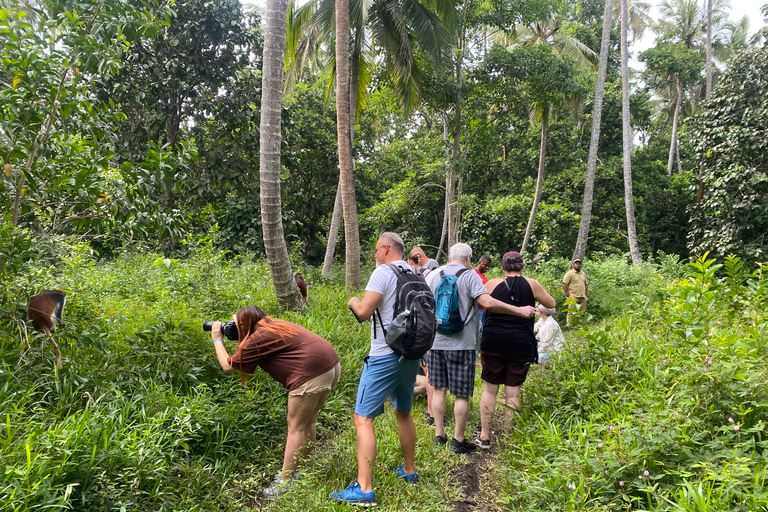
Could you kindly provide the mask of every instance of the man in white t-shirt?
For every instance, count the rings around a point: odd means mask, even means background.
[[[455,396],[454,415],[456,429],[449,448],[455,453],[468,453],[476,451],[476,445],[465,439],[466,424],[469,412],[469,399],[473,397],[476,353],[479,337],[478,307],[494,312],[529,317],[536,311],[532,306],[518,307],[506,304],[491,297],[479,276],[470,266],[472,251],[468,244],[458,243],[449,249],[448,264],[433,271],[425,278],[434,294],[443,274],[454,275],[461,273],[456,282],[459,301],[459,311],[465,327],[459,332],[449,335],[437,332],[432,349],[427,353],[427,365],[429,369],[429,381],[435,388],[432,405],[436,429],[435,445],[442,445],[448,442],[443,422],[446,406],[446,397],[448,390]]]
[[[414,468],[416,434],[415,427],[411,413],[414,386],[419,366],[419,360],[401,359],[387,345],[384,332],[393,318],[397,279],[395,273],[387,264],[393,264],[412,272],[411,267],[403,260],[404,244],[400,236],[394,233],[383,233],[376,243],[375,256],[378,266],[371,275],[362,300],[354,297],[349,300],[348,305],[360,319],[375,319],[371,326],[371,348],[360,379],[354,417],[357,439],[358,479],[341,492],[330,493],[331,498],[337,501],[366,506],[375,506],[375,493],[372,488],[373,472],[376,454],[376,442],[374,419],[384,412],[384,403],[391,397],[398,424],[400,443],[403,453],[403,464],[397,468],[398,476],[408,482],[418,482],[418,476]]]

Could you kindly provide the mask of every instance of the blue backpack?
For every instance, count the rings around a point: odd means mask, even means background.
[[[457,284],[458,278],[469,269],[462,268],[454,275],[446,275],[443,269],[440,273],[440,281],[435,291],[437,328],[438,332],[448,335],[454,334],[463,330],[466,321],[471,311],[471,307],[466,318],[461,318]]]

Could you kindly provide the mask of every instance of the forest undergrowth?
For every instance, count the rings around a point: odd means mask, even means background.
[[[369,344],[367,328],[358,325],[347,310],[341,267],[324,280],[314,268],[302,269],[309,282],[311,307],[291,314],[278,311],[265,262],[242,257],[228,259],[205,244],[190,249],[188,258],[172,259],[136,249],[107,261],[97,260],[84,245],[62,246],[54,259],[39,259],[17,267],[13,279],[4,279],[0,340],[0,459],[1,463],[0,510],[332,510],[344,508],[329,502],[328,493],[342,489],[356,477],[355,438],[352,415],[357,382]],[[687,266],[668,256],[633,268],[621,257],[599,257],[584,264],[591,279],[589,311],[581,326],[565,330],[568,348],[548,366],[534,366],[524,387],[515,431],[495,438],[492,453],[460,457],[432,444],[434,432],[424,421],[425,401],[416,400],[418,486],[405,485],[394,472],[402,461],[392,407],[377,421],[378,449],[374,482],[381,510],[692,510],[765,510],[768,505],[766,437],[768,418],[766,296],[768,289],[765,264],[748,269],[735,257],[718,264],[704,257]],[[259,370],[244,389],[236,376],[223,374],[215,358],[209,335],[201,330],[203,320],[228,319],[239,307],[255,303],[273,315],[304,325],[332,342],[342,361],[342,379],[318,418],[318,440],[296,486],[272,503],[261,499],[261,490],[280,466],[285,433],[286,391]],[[26,326],[24,303],[30,294],[49,287],[67,290],[66,327],[55,335],[64,356],[64,367],[57,371],[48,342]],[[558,282],[569,263],[554,259],[527,272],[540,280],[562,306],[564,297]],[[479,429],[479,375],[467,432]]]

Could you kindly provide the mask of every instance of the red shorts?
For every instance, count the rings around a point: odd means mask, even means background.
[[[532,362],[529,358],[525,359],[520,359],[518,355],[514,354],[487,351],[481,349],[481,357],[482,371],[481,376],[482,380],[491,384],[510,386],[521,386],[525,381]]]

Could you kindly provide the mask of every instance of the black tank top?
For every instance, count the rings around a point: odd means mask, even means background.
[[[488,311],[483,327],[483,334],[481,349],[496,352],[506,353],[519,355],[521,359],[532,359],[535,358],[537,341],[533,331],[535,320],[514,315],[499,314]],[[510,276],[496,286],[490,296],[502,302],[515,306],[535,306],[535,299],[530,285],[524,276]]]

